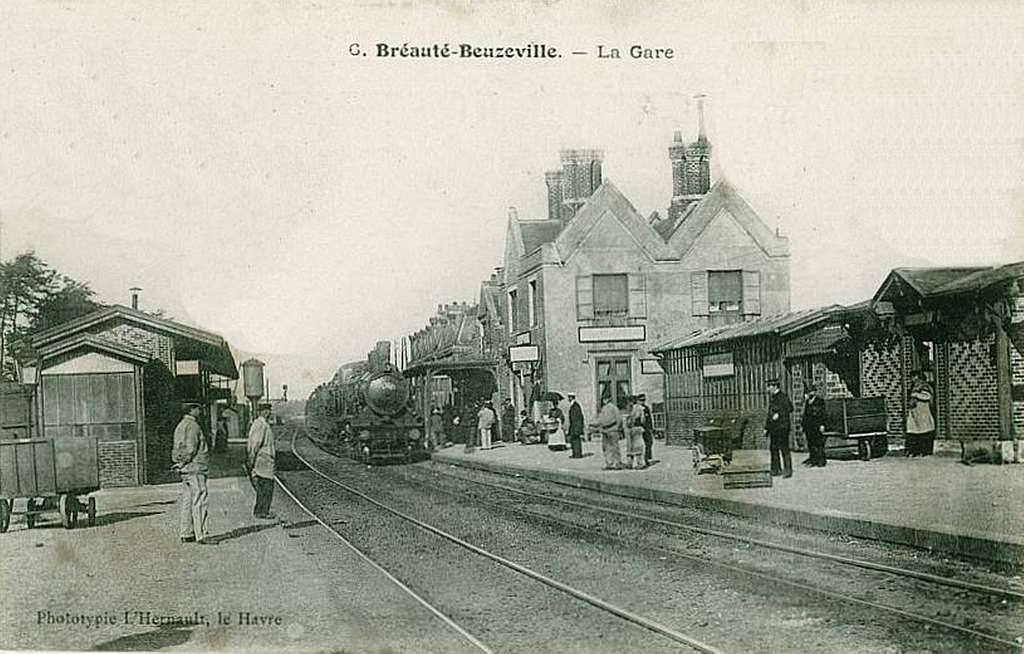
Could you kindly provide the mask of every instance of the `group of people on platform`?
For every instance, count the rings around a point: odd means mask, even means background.
[[[617,405],[608,394],[601,398],[601,408],[592,426],[593,430],[601,436],[605,467],[608,470],[631,469],[643,469],[655,462],[653,458],[653,419],[644,394],[622,398]],[[623,459],[619,440],[626,440],[625,462]]]
[[[487,450],[499,439],[526,445],[544,443],[553,451],[570,451],[570,458],[583,458],[582,441],[597,435],[601,439],[605,470],[642,469],[651,465],[654,434],[652,414],[643,394],[621,398],[617,404],[609,394],[601,398],[601,409],[587,428],[582,409],[574,393],[568,393],[568,412],[563,412],[557,401],[537,421],[525,410],[520,411],[517,419],[516,409],[509,399],[504,400],[500,420],[490,401],[480,402],[473,438],[467,441],[467,450],[477,445]],[[764,431],[769,443],[770,471],[773,476],[792,477],[793,469],[790,442],[792,402],[777,379],[767,381],[769,399]],[[912,457],[931,455],[934,448],[935,421],[931,409],[932,389],[922,372],[913,375],[908,401],[905,446],[906,455]],[[826,463],[827,418],[824,396],[814,383],[805,384],[800,426],[806,439],[809,454],[802,464],[807,467],[824,467]],[[433,450],[445,442],[445,423],[441,411],[435,406],[428,420],[428,446]],[[625,443],[624,454],[620,443],[623,439]],[[457,415],[453,422],[458,425]]]

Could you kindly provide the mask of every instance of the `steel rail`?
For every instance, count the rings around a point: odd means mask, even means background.
[[[431,613],[485,654],[494,654],[490,648],[449,617],[380,565],[312,511],[290,490],[280,477],[276,477],[276,482],[289,497],[306,513],[364,561],[383,575]]]
[[[642,547],[651,551],[687,559],[704,565],[709,564],[727,570],[750,576],[772,583],[783,585],[802,591],[822,595],[839,602],[855,604],[873,609],[895,614],[908,619],[953,631],[1005,647],[1014,652],[1024,651],[1020,642],[979,631],[894,607],[847,595],[800,582],[784,579],[765,573],[672,549],[601,532],[601,536],[609,539]],[[505,505],[477,497],[478,502],[491,505],[506,511],[548,521],[557,525],[588,533],[593,533],[584,526],[560,518]],[[454,497],[457,496],[456,492],[433,488]],[[493,485],[504,490],[514,490],[498,485]],[[445,475],[454,479],[462,479],[454,475]],[[633,518],[633,514],[623,513],[628,517]],[[592,508],[585,505],[575,503],[585,508]]]
[[[511,487],[435,470],[436,474],[529,497],[534,497],[573,506],[675,528],[695,533],[717,537],[811,558],[826,560],[835,563],[918,580],[963,590],[971,591],[1024,602],[1024,592],[1020,592],[936,575],[858,559],[772,542],[716,530],[694,526],[670,520],[640,515],[617,509],[592,505],[577,501],[544,494],[525,491]]]
[[[296,450],[294,435],[291,444],[292,453],[313,472],[328,482],[426,531],[441,537],[457,545],[558,590],[614,615],[626,621],[654,632],[678,643],[686,645],[706,654],[723,654],[721,650],[654,621],[624,609],[592,595],[486,550],[384,504],[354,488],[336,480],[315,467]]]

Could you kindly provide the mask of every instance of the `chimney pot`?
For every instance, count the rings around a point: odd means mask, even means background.
[[[139,294],[143,289],[139,287],[130,287],[131,305],[133,310],[138,310],[139,304]]]

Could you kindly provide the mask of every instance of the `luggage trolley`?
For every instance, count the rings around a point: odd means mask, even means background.
[[[693,464],[694,469],[697,474],[708,472],[718,473],[722,467],[731,463],[733,456],[733,431],[736,422],[735,418],[718,417],[710,420],[708,424],[694,429]]]
[[[88,497],[84,503],[80,498],[100,488],[96,437],[59,437],[43,439],[0,440],[0,533],[8,529],[16,499],[26,498],[26,524],[31,529],[35,524],[36,516],[42,513],[56,511],[60,513],[62,525],[69,530],[77,525],[79,512],[85,512],[89,526],[94,526],[96,515],[96,498]]]

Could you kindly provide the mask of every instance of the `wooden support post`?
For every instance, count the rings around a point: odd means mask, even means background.
[[[999,438],[1005,440],[1013,439],[1013,425],[1012,406],[1010,344],[1008,336],[1004,327],[1001,322],[996,325],[995,347],[996,351],[996,369],[999,427]]]

